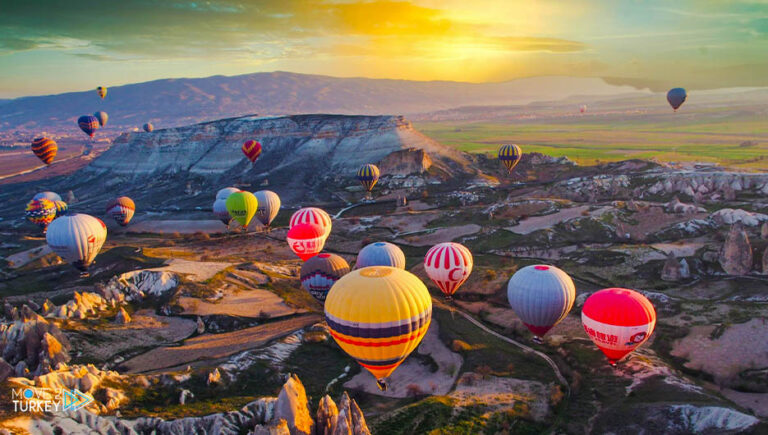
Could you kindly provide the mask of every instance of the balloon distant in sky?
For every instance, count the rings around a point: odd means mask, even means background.
[[[107,88],[102,86],[100,86],[96,88],[98,96],[102,99],[104,99],[107,94]]]
[[[656,322],[656,312],[651,302],[644,296],[636,291],[619,288],[610,288],[598,291],[587,298],[582,309],[582,324],[589,337],[606,356],[612,365],[649,339],[654,330]]]
[[[98,111],[94,113],[94,117],[96,117],[101,127],[105,126],[108,120],[108,115],[106,112],[102,111]]]
[[[426,286],[414,274],[401,269],[384,266],[372,266],[353,271],[345,275],[334,284],[327,296],[324,307],[327,322],[333,338],[341,348],[374,376],[380,389],[387,390],[386,380],[420,343],[429,328],[432,312],[432,301]]]
[[[247,140],[242,146],[242,151],[251,163],[254,163],[258,159],[262,152],[262,148],[261,144],[257,141],[253,140]]]
[[[95,132],[100,126],[99,120],[95,116],[89,115],[83,115],[78,120],[78,124],[82,131],[91,137],[94,137]]]
[[[521,149],[518,145],[514,144],[510,144],[506,145],[502,145],[499,149],[498,154],[498,158],[504,165],[507,169],[510,174],[514,168],[520,161],[522,157],[522,153]]]
[[[586,113],[587,109],[587,105],[581,105],[579,109],[580,113]]]
[[[373,188],[376,184],[380,177],[380,171],[378,167],[372,164],[364,164],[358,171],[356,176],[359,182],[360,182],[367,192],[371,192]]]
[[[144,127],[142,127],[145,132],[151,132],[154,130],[154,126],[150,123],[147,123],[142,126]]]
[[[687,97],[687,93],[685,89],[681,88],[673,88],[668,91],[667,95],[667,99],[669,103],[675,111],[685,102]]]
[[[31,144],[31,148],[33,152],[41,161],[47,165],[50,165],[54,161],[58,148],[57,143],[51,139],[46,137],[40,137],[33,140]]]
[[[106,213],[114,219],[120,226],[127,226],[135,212],[135,205],[132,199],[126,196],[122,196],[109,201],[106,207]]]

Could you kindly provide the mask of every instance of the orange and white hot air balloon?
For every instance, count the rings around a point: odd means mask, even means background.
[[[472,271],[473,265],[473,258],[471,252],[464,246],[460,244],[452,242],[446,242],[435,245],[427,252],[424,262],[425,271],[430,278],[448,299],[449,299],[468,278]]]
[[[127,226],[135,212],[135,204],[132,199],[126,196],[122,196],[109,201],[106,207],[106,213],[116,221],[120,226]]]
[[[582,324],[589,337],[606,356],[612,365],[649,339],[654,330],[656,322],[656,312],[651,302],[643,295],[633,290],[618,288],[609,288],[598,291],[587,298],[582,309]]]

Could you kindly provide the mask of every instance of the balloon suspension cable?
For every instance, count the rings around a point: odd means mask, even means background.
[[[382,391],[387,391],[387,385],[384,379],[377,379],[376,381],[378,388]]]

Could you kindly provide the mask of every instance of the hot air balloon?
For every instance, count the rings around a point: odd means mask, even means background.
[[[214,215],[226,225],[228,225],[231,219],[231,217],[226,207],[226,200],[230,194],[235,193],[240,191],[239,189],[232,187],[227,187],[219,190],[216,196],[216,199],[212,207]]]
[[[68,205],[66,202],[62,201],[51,201],[53,202],[56,209],[56,214],[54,219],[66,215],[68,211]]]
[[[667,94],[667,99],[669,103],[675,111],[686,101],[687,95],[686,90],[682,88],[674,88],[669,90]]]
[[[34,195],[33,200],[40,199],[47,199],[51,201],[62,201],[62,200],[61,196],[54,192],[48,191],[44,191],[38,193]]]
[[[269,227],[271,223],[278,214],[281,204],[281,200],[277,194],[268,190],[263,190],[254,193],[254,194],[258,201],[258,206],[256,216],[264,226]]]
[[[86,214],[74,214],[56,219],[49,227],[46,240],[51,250],[82,272],[81,276],[88,276],[87,270],[99,252],[106,239],[107,231],[105,224],[99,219]]]
[[[582,324],[589,337],[606,356],[611,364],[615,366],[616,362],[648,340],[654,330],[656,321],[656,312],[651,302],[644,296],[636,291],[619,288],[610,288],[598,291],[587,298],[582,309]]]
[[[498,154],[498,158],[504,165],[508,170],[511,173],[515,166],[518,164],[522,157],[522,153],[521,149],[518,145],[512,144],[502,145],[499,149]]]
[[[557,267],[546,265],[533,265],[522,268],[515,273],[508,282],[507,293],[509,304],[528,329],[533,333],[535,342],[541,343],[541,337],[567,316],[574,303],[575,297],[575,287],[571,278],[563,271]]]
[[[320,226],[323,230],[323,234],[326,239],[330,234],[332,227],[331,217],[323,209],[312,207],[306,207],[300,209],[293,214],[289,222],[289,228],[291,228],[295,225],[303,223],[315,224]]]
[[[44,234],[45,234],[49,225],[54,219],[56,216],[56,207],[53,201],[43,198],[31,200],[27,205],[25,211],[25,217],[32,223],[42,228]]]
[[[142,128],[146,132],[151,132],[155,129],[154,128],[153,124],[149,123],[145,123]]]
[[[331,334],[340,347],[373,375],[381,389],[386,390],[385,381],[419,344],[427,331],[431,320],[432,302],[426,287],[416,276],[404,270],[383,266],[375,266],[352,271],[337,281],[328,293],[325,303],[325,315]]]
[[[380,175],[380,171],[376,165],[370,164],[365,164],[358,170],[357,174],[357,178],[359,182],[363,185],[367,192],[371,192],[373,188],[379,179]]]
[[[302,265],[300,272],[300,277],[302,285],[315,299],[322,303],[326,300],[327,294],[336,281],[351,271],[349,265],[342,257],[335,254],[321,253],[310,258]]]
[[[99,120],[95,116],[89,115],[83,115],[78,120],[78,124],[82,131],[89,135],[90,137],[94,137],[94,133],[99,127]]]
[[[579,109],[581,114],[586,113],[587,109],[587,105],[581,105]]]
[[[289,229],[286,237],[288,244],[292,251],[304,261],[306,261],[319,253],[323,249],[325,241],[322,227],[315,224],[303,224],[299,223]]]
[[[243,226],[243,228],[247,228],[249,224],[256,212],[258,206],[258,202],[256,198],[252,193],[244,191],[230,193],[225,202],[226,208],[229,213],[229,215]]]
[[[237,188],[233,187],[227,187],[222,189],[221,189],[217,192],[216,199],[219,200],[225,200],[233,193],[240,192],[241,190]]]
[[[244,143],[242,147],[242,151],[249,160],[253,163],[258,159],[262,151],[262,147],[260,143],[254,140],[249,140]]]
[[[31,148],[33,152],[41,161],[47,165],[51,164],[55,158],[58,148],[57,143],[52,139],[45,137],[38,137],[40,138],[35,138],[31,144]]]
[[[376,242],[367,245],[359,251],[355,265],[355,269],[359,269],[371,266],[388,266],[401,269],[405,269],[406,263],[405,255],[398,246],[388,242]]]
[[[98,111],[94,113],[94,117],[96,117],[98,121],[100,126],[103,127],[105,126],[108,120],[108,115],[106,112],[102,111]]]
[[[437,286],[447,298],[450,298],[468,278],[472,271],[473,265],[473,258],[471,252],[464,246],[460,244],[452,242],[445,242],[434,246],[426,253],[424,263],[425,271],[429,277]]]
[[[114,219],[120,226],[127,226],[135,212],[135,205],[132,199],[126,196],[122,196],[109,201],[106,207],[106,213]]]
[[[98,96],[102,99],[104,99],[107,93],[107,88],[102,86],[100,86],[96,88]]]

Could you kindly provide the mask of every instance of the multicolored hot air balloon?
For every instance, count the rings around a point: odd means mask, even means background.
[[[313,207],[307,207],[297,210],[291,217],[289,223],[289,229],[298,224],[306,223],[319,225],[323,230],[323,235],[325,239],[330,235],[332,227],[332,221],[327,212],[319,208]]]
[[[300,277],[302,285],[315,299],[322,303],[326,300],[327,294],[336,281],[351,271],[349,265],[342,257],[335,254],[321,253],[308,259],[302,266],[300,272]]]
[[[243,228],[247,228],[256,212],[258,205],[258,201],[252,193],[245,191],[230,193],[225,202],[226,208],[232,218],[242,225]]]
[[[268,190],[254,192],[254,196],[258,199],[258,206],[256,214],[257,219],[266,227],[268,228],[278,213],[281,205],[281,200],[277,194]]]
[[[242,146],[242,151],[249,160],[253,163],[258,159],[262,152],[262,147],[260,143],[254,140],[247,140]]]
[[[563,271],[556,267],[548,265],[533,265],[522,268],[515,273],[508,282],[507,293],[509,304],[524,324],[534,335],[534,342],[541,343],[541,337],[568,315],[575,301],[575,286],[571,278]]]
[[[504,165],[510,173],[511,173],[514,168],[520,161],[522,157],[522,153],[521,149],[518,145],[514,144],[509,144],[507,145],[502,145],[499,149],[498,154],[498,158]]]
[[[53,201],[43,198],[31,200],[26,206],[25,213],[25,217],[32,223],[42,228],[44,234],[45,234],[49,225],[56,217],[56,207]]]
[[[365,246],[358,254],[355,265],[355,269],[359,269],[372,266],[388,266],[400,269],[405,269],[406,261],[404,253],[398,246],[388,242],[376,242]]]
[[[108,115],[106,112],[102,111],[98,111],[94,113],[94,117],[96,117],[98,121],[100,126],[103,127],[105,126],[108,120]]]
[[[419,344],[429,328],[432,311],[431,297],[424,284],[414,275],[404,270],[383,266],[373,266],[350,272],[335,283],[328,294],[324,305],[326,318],[331,334],[340,347],[373,375],[382,391],[387,389],[385,381]]]
[[[67,214],[68,210],[68,205],[66,202],[62,201],[51,201],[54,203],[56,210],[56,214],[54,219],[58,218]]]
[[[240,190],[236,188],[232,187],[227,187],[219,190],[216,196],[216,199],[212,207],[214,215],[226,225],[228,225],[231,219],[231,217],[226,207],[226,199],[233,193],[240,192]]]
[[[33,152],[41,161],[47,165],[50,165],[54,161],[58,148],[57,143],[52,139],[45,137],[38,137],[40,138],[35,138],[31,144],[31,148]]]
[[[154,127],[152,123],[145,123],[142,128],[146,132],[152,132],[154,129]]]
[[[126,196],[123,196],[116,198],[109,201],[106,207],[106,213],[116,221],[120,226],[127,226],[135,212],[135,205],[132,199]]]
[[[675,111],[685,102],[687,97],[687,91],[683,88],[674,88],[669,90],[667,94],[667,99],[669,103]]]
[[[82,131],[89,135],[90,137],[94,137],[94,133],[100,127],[99,120],[95,116],[89,115],[82,115],[78,120],[78,124]]]
[[[380,171],[376,165],[370,164],[365,164],[358,170],[357,174],[357,178],[359,182],[363,185],[367,192],[371,192],[380,177]]]
[[[301,223],[295,225],[290,228],[286,236],[287,241],[292,251],[304,261],[306,261],[321,252],[324,246],[326,238],[324,236],[322,227],[315,224]]]
[[[62,201],[62,200],[61,196],[54,192],[48,191],[44,191],[38,193],[34,195],[32,199],[34,200],[39,199],[47,199],[51,201]]]
[[[52,222],[45,239],[52,251],[81,271],[83,276],[88,276],[87,270],[99,252],[106,239],[107,231],[105,224],[99,219],[86,214],[75,214],[64,216]]]
[[[98,96],[102,99],[104,99],[107,93],[107,87],[100,86],[96,88]]]
[[[445,242],[434,246],[426,253],[424,263],[425,271],[429,277],[437,286],[446,297],[450,298],[469,277],[473,268],[473,258],[471,252],[464,246],[460,244],[452,242]]]
[[[653,332],[656,324],[656,312],[651,302],[643,295],[633,290],[618,288],[610,288],[598,291],[587,298],[582,309],[582,324],[589,337],[606,356],[610,364],[615,366],[616,362],[647,341]]]

